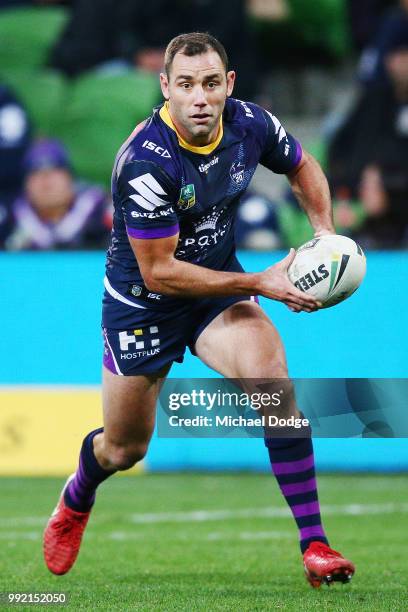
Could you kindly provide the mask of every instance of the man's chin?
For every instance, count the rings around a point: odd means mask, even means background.
[[[191,133],[196,136],[201,135],[206,136],[204,135],[209,135],[213,127],[207,124],[195,124],[191,126]]]
[[[214,126],[207,125],[201,124],[203,125],[195,125],[191,127],[190,132],[193,138],[201,140],[202,138],[203,142],[203,145],[208,143],[206,141],[209,137],[211,133],[214,129]]]

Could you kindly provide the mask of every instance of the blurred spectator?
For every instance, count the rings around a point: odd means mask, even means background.
[[[124,26],[126,31],[128,25],[122,23],[121,14],[123,5],[127,0],[118,3],[113,0],[73,0],[71,14],[65,27],[51,52],[50,59],[50,65],[70,77],[75,77],[83,72],[94,68],[109,61],[123,59],[120,40]],[[138,5],[138,0],[133,3]]]
[[[13,227],[4,243],[7,250],[25,250],[96,248],[103,248],[107,246],[111,224],[111,212],[105,192],[99,187],[86,185],[75,182],[66,152],[60,143],[54,140],[42,140],[33,145],[27,153],[24,162],[25,175],[24,194],[16,199],[12,207]]]
[[[239,204],[237,215],[235,221],[235,236],[237,247],[242,249],[269,250],[278,249],[282,247],[281,233],[278,214],[278,205],[272,202],[266,198],[255,193],[248,193]]]
[[[366,245],[379,248],[407,246],[408,208],[408,44],[390,51],[383,60],[390,84],[384,84],[364,93],[346,121],[335,136],[329,147],[329,175],[336,198],[340,193],[343,200],[359,197],[367,218],[360,231]]]
[[[291,11],[289,4],[287,0],[247,0],[247,5],[249,13],[252,17],[264,21],[278,21],[287,19],[290,15]]]
[[[400,0],[399,6],[391,9],[383,18],[378,28],[375,38],[362,54],[359,70],[360,80],[367,86],[376,86],[389,82],[389,76],[385,64],[387,56],[394,50],[399,49],[404,47],[408,48],[408,0]]]
[[[247,18],[245,0],[174,0],[170,3],[166,0],[119,0],[76,0],[73,4],[72,15],[58,42],[51,53],[50,62],[53,67],[63,72],[68,76],[73,77],[87,70],[99,67],[110,69],[136,67],[154,72],[158,72],[163,69],[164,50],[170,39],[184,31],[208,31],[222,41],[230,57],[230,65],[239,71],[238,87],[239,97],[250,97],[254,86],[254,71],[257,65],[254,57],[253,46]]]
[[[5,240],[9,235],[12,230],[13,226],[13,221],[11,209],[12,200],[7,198],[6,196],[0,196],[0,249],[4,249]]]
[[[395,6],[395,0],[347,0],[347,9],[350,28],[350,32],[355,49],[361,51],[367,47],[373,40],[382,24],[385,10]]]
[[[366,214],[366,220],[361,229],[355,233],[356,237],[365,248],[392,248],[396,245],[400,245],[404,238],[404,222],[401,226],[397,207],[390,207],[390,198],[384,186],[384,182],[380,167],[373,165],[365,168],[362,175],[359,192],[360,199],[364,210]]]
[[[22,165],[22,160],[25,153],[30,142],[31,134],[31,130],[28,118],[25,110],[9,88],[0,84],[0,200],[3,201],[13,197],[21,188],[23,176]]]

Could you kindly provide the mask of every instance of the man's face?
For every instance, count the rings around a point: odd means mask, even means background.
[[[72,179],[71,175],[67,170],[59,168],[52,168],[35,171],[31,173],[27,178],[25,184],[25,190],[28,198],[32,205],[40,212],[50,212],[53,210],[69,206],[72,199]]]
[[[179,133],[188,143],[199,146],[207,144],[215,140],[218,132],[219,121],[225,105],[226,97],[232,94],[235,77],[234,71],[226,72],[219,54],[212,49],[203,54],[190,57],[180,52],[176,54],[172,63],[169,76],[164,74],[160,75],[161,86],[164,97],[169,100],[169,112]]]
[[[389,53],[386,57],[385,60],[387,71],[395,86],[404,87],[408,87],[408,48],[402,48]]]

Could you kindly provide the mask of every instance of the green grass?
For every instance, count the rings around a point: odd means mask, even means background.
[[[356,563],[357,572],[351,584],[311,589],[303,578],[296,530],[292,519],[285,515],[285,504],[271,476],[258,474],[164,474],[127,477],[115,477],[101,486],[96,507],[88,527],[78,561],[70,573],[62,577],[53,576],[46,569],[42,560],[41,541],[43,524],[55,504],[62,483],[61,479],[30,479],[4,478],[0,480],[0,591],[67,592],[71,601],[65,609],[113,610],[258,611],[264,610],[329,611],[357,610],[388,611],[406,610],[408,598],[408,528],[408,477],[402,476],[351,475],[347,476],[321,475],[320,480],[320,501],[327,509],[324,522],[333,547],[339,549]],[[203,511],[232,511],[228,516],[217,514],[193,515],[176,514]],[[268,507],[278,516],[261,516]]]

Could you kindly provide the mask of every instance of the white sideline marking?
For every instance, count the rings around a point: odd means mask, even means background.
[[[252,508],[232,510],[200,510],[188,512],[144,513],[125,516],[121,519],[134,524],[177,523],[221,521],[230,519],[263,518],[287,518],[292,516],[289,508],[266,507],[262,508]],[[408,513],[408,503],[395,503],[391,502],[382,504],[357,504],[335,505],[321,505],[321,515],[334,515],[338,516],[347,515],[353,515],[357,516],[399,513]],[[0,519],[0,538],[7,539],[11,532],[2,533],[1,529],[35,526],[45,527],[49,517],[27,517],[4,518]],[[93,524],[97,523],[101,520],[105,517],[96,515]],[[33,534],[37,532],[15,532],[12,536],[25,533]],[[106,533],[118,534],[123,533],[119,531]],[[118,535],[117,540],[123,536]]]
[[[204,539],[209,541],[230,540],[234,540],[238,539],[246,541],[259,540],[267,540],[276,539],[293,538],[293,533],[289,532],[281,531],[255,531],[251,532],[245,532],[233,533],[229,534],[221,532],[214,532],[207,534]]]
[[[251,532],[246,531],[242,532],[234,533],[211,532],[201,537],[192,537],[184,533],[178,534],[173,534],[175,540],[187,540],[191,541],[191,539],[208,541],[231,540],[237,540],[237,539],[249,541],[254,540],[265,540],[289,538],[293,538],[293,533],[282,531],[253,531]],[[111,540],[120,541],[139,540],[150,537],[146,534],[125,531],[113,531],[106,534],[107,538]]]
[[[29,540],[34,541],[39,540],[42,534],[39,532],[31,531],[11,532],[7,531],[9,532],[0,533],[0,540]]]
[[[27,526],[45,526],[45,525],[50,517],[49,516],[45,517],[34,517],[26,516],[28,517],[0,518],[0,529],[10,527]]]
[[[237,539],[246,541],[259,540],[279,540],[285,538],[292,538],[294,533],[275,531],[258,531],[248,532],[244,532],[232,533],[228,534],[220,532],[214,532],[205,534],[201,537],[194,537],[192,538],[184,533],[176,534],[172,534],[174,540],[187,540],[191,541],[192,539],[206,541],[237,540]],[[115,541],[131,541],[149,539],[148,533],[140,533],[128,531],[113,531],[104,533],[102,537]],[[42,539],[42,533],[34,531],[26,531],[12,532],[8,531],[3,533],[0,532],[0,540],[13,541],[21,540],[36,541]],[[97,534],[91,533],[87,533],[87,539],[92,538]]]
[[[170,523],[185,522],[203,522],[233,519],[260,518],[287,518],[292,516],[289,508],[267,507],[265,508],[250,508],[238,510],[200,510],[188,512],[173,512],[157,513],[135,514],[130,515],[131,522],[138,524],[159,523],[172,522]],[[321,505],[321,511],[322,515],[354,515],[377,514],[402,512],[404,513],[408,512],[408,503],[386,503],[382,504],[359,504],[337,505]]]
[[[199,510],[187,512],[171,512],[157,513],[135,514],[130,515],[130,518],[133,523],[141,523],[139,524],[170,522],[174,523],[181,522],[203,522],[234,519],[264,517],[287,517],[291,515],[289,509],[283,508],[276,508],[271,507],[267,508],[251,508],[239,510]]]
[[[108,539],[118,541],[140,540],[144,538],[143,534],[133,532],[121,531],[114,531],[112,532],[107,532],[106,536],[107,536]]]

